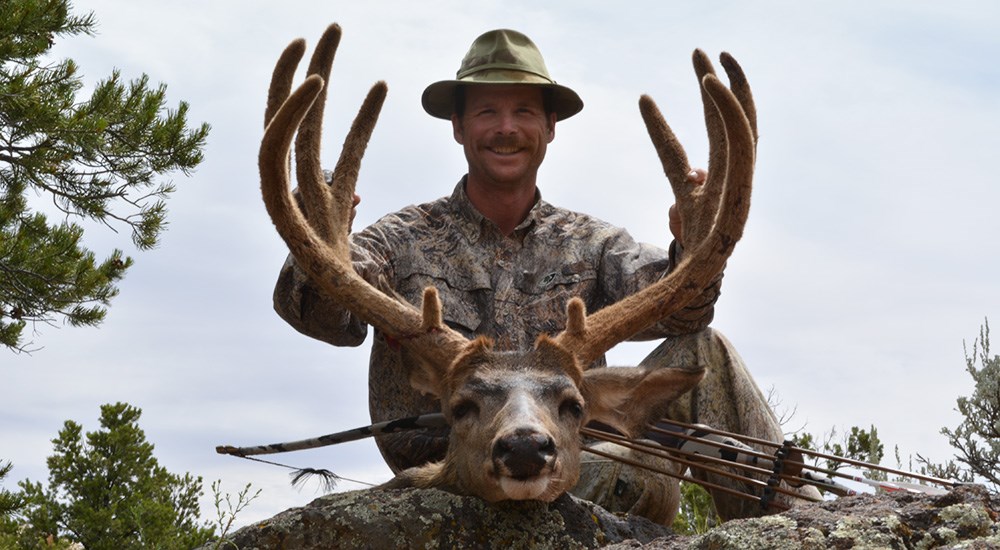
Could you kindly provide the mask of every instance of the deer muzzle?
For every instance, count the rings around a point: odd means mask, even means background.
[[[511,434],[497,439],[493,447],[493,460],[497,473],[519,480],[525,480],[539,475],[554,461],[557,453],[554,440],[549,436],[530,429],[520,429]]]

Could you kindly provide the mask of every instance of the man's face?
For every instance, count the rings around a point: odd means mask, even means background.
[[[513,85],[471,86],[466,89],[465,111],[462,117],[452,116],[454,136],[457,142],[463,145],[469,167],[469,178],[485,183],[509,186],[532,182],[545,155],[547,144],[554,139],[555,114],[546,115],[543,105],[542,90],[533,87]]]

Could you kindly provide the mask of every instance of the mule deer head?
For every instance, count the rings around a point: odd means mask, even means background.
[[[331,186],[325,183],[320,164],[320,132],[331,62],[340,39],[340,27],[331,25],[318,43],[304,83],[292,91],[293,73],[306,48],[302,40],[293,41],[280,57],[272,77],[259,160],[263,198],[274,224],[300,266],[326,295],[407,348],[421,366],[409,375],[413,387],[440,397],[442,411],[453,429],[445,460],[402,472],[390,486],[437,487],[494,501],[509,499],[553,500],[574,485],[579,475],[580,429],[588,420],[598,420],[632,436],[659,414],[667,403],[695,386],[704,373],[675,369],[608,368],[584,369],[613,346],[687,304],[722,270],[743,229],[748,214],[755,145],[752,102],[741,70],[728,56],[722,58],[733,86],[732,92],[716,78],[704,54],[696,51],[696,68],[702,87],[711,144],[708,182],[694,187],[685,180],[689,169],[682,149],[648,96],[640,100],[641,111],[678,200],[685,225],[685,258],[670,274],[651,287],[588,316],[580,299],[568,302],[566,330],[557,335],[540,337],[533,349],[521,352],[496,351],[485,337],[470,341],[443,323],[436,289],[426,288],[421,309],[379,291],[357,275],[351,264],[348,237],[353,194],[362,157],[387,91],[384,82],[373,85],[346,138]],[[295,171],[302,199],[298,204],[290,192],[290,152],[294,138]]]

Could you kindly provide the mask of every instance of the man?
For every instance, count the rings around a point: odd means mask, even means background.
[[[590,312],[615,302],[668,274],[684,250],[678,240],[680,220],[671,220],[675,239],[667,251],[635,242],[626,231],[586,215],[557,208],[541,200],[536,179],[548,145],[554,140],[556,123],[577,114],[584,105],[576,93],[551,79],[538,49],[523,33],[496,29],[477,38],[464,59],[456,79],[432,83],[422,95],[423,108],[432,116],[451,121],[454,139],[463,147],[469,168],[450,196],[388,215],[350,238],[355,269],[375,286],[419,305],[423,288],[432,285],[439,289],[446,323],[468,337],[487,335],[502,349],[528,349],[540,333],[556,333],[564,327],[566,301],[580,295]],[[640,334],[637,339],[668,338],[643,364],[650,366],[708,367],[709,373],[696,394],[675,405],[670,414],[680,420],[699,421],[760,438],[781,440],[779,425],[741,362],[723,338],[709,329],[722,276],[686,308]],[[368,327],[316,292],[290,256],[277,281],[274,297],[276,311],[298,331],[335,345],[357,346],[364,341]],[[372,346],[369,381],[371,419],[379,421],[438,411],[438,402],[411,389],[406,374],[410,364],[406,353],[376,331]],[[379,450],[394,472],[444,457],[448,432],[407,432],[378,440]],[[627,511],[648,487],[642,475],[593,490],[585,470],[580,492],[605,504],[630,494],[620,506]],[[716,500],[724,518],[753,514],[752,508],[730,498]],[[702,181],[704,174],[693,174],[693,181]]]

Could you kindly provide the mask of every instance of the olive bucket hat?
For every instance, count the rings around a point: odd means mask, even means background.
[[[455,91],[458,86],[510,84],[537,86],[551,91],[551,107],[558,121],[569,118],[583,109],[583,102],[573,90],[558,84],[550,77],[540,52],[535,44],[521,32],[505,29],[488,31],[476,39],[465,56],[454,80],[439,81],[428,86],[422,96],[422,104],[426,112],[432,116],[443,119],[450,119],[455,109]]]

